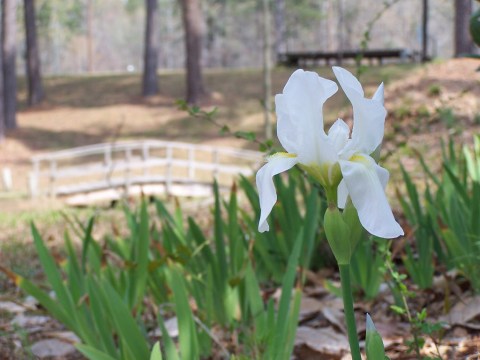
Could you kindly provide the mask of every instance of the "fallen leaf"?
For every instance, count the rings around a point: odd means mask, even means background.
[[[344,353],[349,351],[349,344],[346,336],[336,331],[334,328],[330,327],[317,329],[304,326],[300,326],[297,330],[295,345],[306,345],[310,348],[322,354],[333,356],[340,358]]]
[[[9,301],[0,301],[0,311],[3,311],[11,313],[23,313],[26,309],[23,307],[13,302]]]
[[[179,333],[178,326],[178,322],[177,317],[172,317],[164,322],[165,327],[170,337],[173,338],[178,337]],[[158,337],[162,337],[162,333],[160,328],[158,328],[148,334],[151,336]]]
[[[301,301],[299,317],[299,321],[302,321],[313,313],[320,312],[323,307],[323,304],[318,300],[314,298],[310,297],[302,297]]]
[[[34,355],[40,358],[49,357],[63,357],[73,353],[76,351],[75,347],[71,344],[62,341],[57,339],[46,339],[37,342],[32,345],[31,350]]]
[[[53,331],[55,332],[50,332],[44,333],[45,336],[51,338],[55,338],[65,342],[71,343],[72,344],[79,343],[81,340],[76,334],[70,331]]]
[[[344,334],[348,334],[347,333],[344,323],[344,312],[341,310],[337,308],[331,307],[326,307],[322,309],[322,312],[326,319],[339,330]]]
[[[470,322],[480,315],[480,296],[472,296],[470,297],[463,300],[465,301],[456,303],[452,308],[448,314],[440,317],[439,320],[447,323],[451,326],[455,325],[459,325],[470,328],[475,329],[480,329],[480,323],[472,323]]]
[[[40,326],[51,320],[51,318],[46,316],[41,316],[37,315],[27,316],[22,313],[18,314],[18,316],[17,314],[11,322],[12,325],[16,325],[20,327],[25,328],[37,326]]]

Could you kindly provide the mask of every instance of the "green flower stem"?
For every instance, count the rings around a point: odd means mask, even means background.
[[[350,280],[350,264],[339,264],[343,300],[344,304],[344,311],[347,328],[348,337],[352,356],[352,360],[362,360],[359,345],[357,334],[356,324],[355,320],[353,303],[353,299]]]

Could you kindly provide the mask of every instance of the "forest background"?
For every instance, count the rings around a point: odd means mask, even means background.
[[[40,0],[35,3],[37,7],[39,50],[44,74],[65,74],[70,73],[139,71],[143,68],[141,54],[143,50],[145,6],[142,0]],[[272,5],[273,25],[271,29],[274,36],[272,52],[295,51],[333,51],[359,48],[362,40],[366,25],[385,5],[383,1],[367,0],[302,0],[296,1],[276,0]],[[260,1],[246,0],[207,0],[201,2],[204,18],[200,19],[204,32],[202,66],[210,68],[262,67],[263,45],[263,17]],[[377,21],[371,33],[370,48],[404,48],[413,50],[421,50],[422,0],[403,0],[398,2]],[[180,2],[175,0],[159,0],[158,5],[158,68],[163,69],[179,69],[184,68],[185,46]],[[446,0],[429,0],[429,54],[433,57],[449,57],[453,55],[454,9],[456,1]],[[18,72],[24,73],[24,56],[19,56]],[[26,52],[24,42],[18,41],[20,55]],[[19,40],[24,37],[24,30],[21,26],[18,35]],[[275,30],[285,29],[282,33]]]

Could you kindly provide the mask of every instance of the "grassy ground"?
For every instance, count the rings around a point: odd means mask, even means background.
[[[19,129],[9,133],[7,141],[0,145],[0,164],[12,168],[16,187],[12,193],[0,192],[0,263],[8,268],[33,278],[39,275],[36,255],[32,248],[29,224],[34,220],[50,247],[58,246],[71,219],[85,220],[98,209],[68,209],[59,201],[45,199],[33,201],[26,197],[26,175],[30,168],[29,158],[36,153],[115,140],[148,138],[232,146],[256,149],[255,144],[221,135],[217,128],[204,120],[191,118],[184,112],[177,109],[173,103],[184,95],[184,76],[179,73],[160,74],[161,93],[146,100],[140,97],[140,76],[135,74],[74,77],[55,77],[44,79],[48,99],[40,106],[32,110],[25,107],[25,84],[21,80],[19,93],[20,109],[18,116]],[[389,192],[394,190],[399,160],[403,163],[415,179],[419,163],[415,159],[415,150],[438,162],[438,146],[440,136],[455,135],[463,144],[479,126],[478,84],[480,80],[473,69],[479,65],[456,61],[424,67],[411,65],[393,65],[371,68],[360,78],[367,95],[372,95],[375,88],[381,81],[386,83],[386,106],[389,112],[386,127],[384,153],[390,153],[387,168],[393,170],[393,184],[389,184]],[[211,99],[201,106],[207,109],[218,107],[217,122],[228,125],[232,130],[255,131],[261,140],[263,127],[261,73],[257,70],[236,70],[232,71],[208,71],[205,75],[207,86],[211,93]],[[324,110],[327,123],[332,123],[338,116],[351,119],[351,110],[343,93],[339,91],[327,104]],[[98,212],[101,225],[95,228],[100,232],[111,232],[123,223],[119,209],[102,209]],[[281,91],[293,69],[278,68],[274,73],[274,94]],[[0,276],[0,292],[14,291],[4,278]],[[317,69],[322,76],[334,78],[330,68]]]
[[[44,79],[46,99],[40,106],[29,110],[26,106],[26,91],[24,78],[19,81],[19,97],[18,129],[9,133],[6,142],[0,145],[0,165],[12,168],[14,183],[14,192],[0,192],[0,202],[3,210],[0,214],[0,261],[15,268],[26,266],[20,254],[30,254],[26,249],[31,240],[29,225],[33,220],[53,242],[60,241],[66,226],[62,211],[67,211],[85,220],[94,210],[83,210],[65,209],[61,202],[49,199],[29,200],[27,194],[27,175],[31,168],[29,160],[32,154],[115,140],[149,138],[233,146],[256,149],[256,145],[242,140],[220,135],[218,128],[203,120],[191,118],[184,112],[176,108],[175,101],[183,97],[185,90],[183,73],[164,73],[159,76],[160,94],[145,100],[140,96],[141,78],[139,74],[128,74],[48,77]],[[205,72],[205,80],[211,95],[210,100],[201,106],[207,108],[218,107],[217,121],[226,124],[234,130],[253,131],[262,139],[263,119],[261,101],[262,97],[261,70],[214,70]],[[368,94],[372,94],[376,86],[383,80],[387,84],[403,77],[412,69],[413,65],[393,65],[368,69],[361,79]],[[325,120],[331,122],[335,121],[339,112],[347,115],[347,98],[340,92],[331,99],[325,109]],[[273,74],[273,93],[280,93],[293,69],[277,68]],[[333,78],[331,68],[319,68],[318,72],[323,76]],[[118,216],[113,212],[103,211],[107,223]],[[28,267],[20,272],[28,271]]]

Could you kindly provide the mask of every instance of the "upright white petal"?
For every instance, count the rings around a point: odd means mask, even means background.
[[[348,125],[341,119],[337,119],[333,125],[330,128],[328,132],[328,137],[330,141],[335,148],[335,151],[338,153],[344,148],[349,138],[350,133],[350,129]]]
[[[364,97],[364,92],[361,84],[356,77],[347,70],[338,66],[334,66],[332,69],[335,75],[341,86],[348,98],[353,94],[351,93],[356,93],[360,94],[360,96]]]
[[[360,221],[363,227],[372,234],[384,238],[394,238],[403,235],[403,230],[395,220],[384,191],[383,185],[378,175],[375,162],[372,158],[366,155],[356,155],[352,161],[341,160],[340,165],[347,189],[354,206],[357,209]]]
[[[374,100],[379,101],[383,106],[384,104],[384,86],[383,82],[382,82],[377,89],[372,98]]]
[[[354,119],[352,133],[352,142],[349,143],[346,150],[354,149],[365,153],[370,154],[380,145],[383,139],[386,111],[383,105],[379,100],[380,96],[380,92],[377,94],[375,99],[368,99],[364,97],[363,89],[357,79],[348,71],[339,67],[334,67],[333,70],[342,88],[352,104],[353,108],[353,117]]]
[[[284,88],[283,93],[276,96],[275,99],[277,115],[277,135],[282,145],[289,153],[295,153],[299,156],[301,163],[310,163],[319,161],[318,156],[324,153],[319,147],[325,142],[327,137],[323,128],[323,119],[322,110],[324,102],[336,92],[338,88],[335,82],[319,77],[316,73],[297,70],[292,74]]]
[[[299,137],[300,135],[297,127],[299,126],[295,121],[295,119],[291,119],[289,110],[288,99],[286,95],[282,94],[277,94],[275,97],[275,105],[277,117],[277,136],[281,144],[286,151],[290,153],[298,153],[299,147],[302,145],[299,141]]]
[[[277,196],[273,181],[273,176],[290,169],[298,162],[298,158],[293,155],[282,153],[278,153],[268,158],[268,162],[257,172],[256,179],[257,188],[259,193],[260,208],[261,212],[258,229],[261,232],[268,231],[269,227],[267,222],[267,218],[271,211],[277,199]]]

